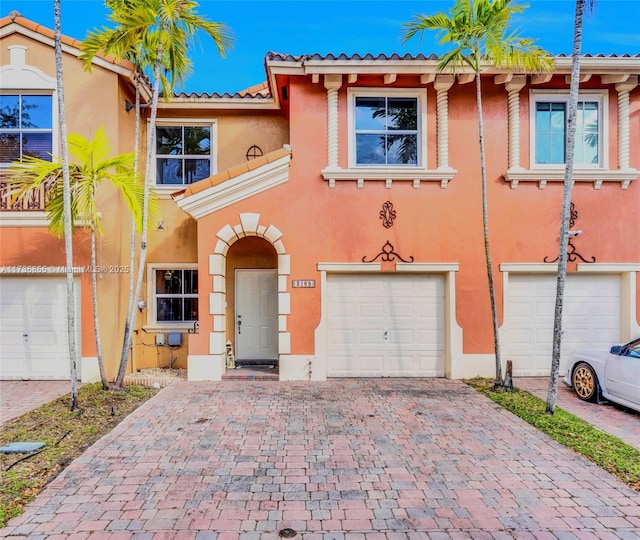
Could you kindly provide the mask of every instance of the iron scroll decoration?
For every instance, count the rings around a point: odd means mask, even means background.
[[[577,252],[576,248],[572,241],[571,236],[568,241],[567,256],[567,262],[576,262],[578,259],[585,263],[596,263],[596,259],[593,255],[590,260],[585,259],[581,254]],[[575,207],[575,203],[571,202],[570,205],[570,220],[569,224],[570,228],[573,228],[578,217],[578,213]],[[546,263],[555,263],[559,261],[559,256],[550,261],[548,256],[545,256],[543,260]]]
[[[392,244],[387,240],[381,249],[381,250],[374,258],[370,260],[366,260],[366,256],[363,255],[362,262],[366,263],[370,263],[375,262],[379,257],[382,262],[390,262],[395,260],[396,258],[405,263],[410,263],[414,262],[414,257],[410,255],[409,260],[406,260],[396,253]]]
[[[396,218],[396,212],[393,208],[393,204],[390,201],[386,201],[382,206],[382,210],[380,211],[379,216],[382,221],[383,226],[388,229],[392,227],[393,223]]]

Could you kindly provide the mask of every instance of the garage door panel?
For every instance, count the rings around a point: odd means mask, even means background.
[[[556,289],[556,275],[510,275],[505,311],[506,358],[513,360],[514,375],[525,376],[546,375],[550,373]],[[610,344],[620,341],[620,277],[615,275],[579,275],[571,274],[567,276],[563,308],[563,333],[560,372],[564,374],[569,354],[576,348],[607,348]]]
[[[376,377],[383,376],[444,376],[444,280],[442,276],[426,275],[330,275],[327,280],[329,356],[328,376]],[[349,328],[349,339],[344,331],[340,334],[341,340],[331,339],[337,327]],[[357,315],[352,317],[341,316],[340,312],[351,312]],[[340,311],[332,303],[341,305]],[[349,309],[345,304],[354,306]]]
[[[66,278],[58,276],[3,276],[0,280],[0,378],[68,379],[70,370],[68,356],[67,333]],[[76,315],[77,328],[76,339],[80,344],[80,328],[81,314],[77,310]],[[76,306],[80,305],[80,285],[76,281]]]

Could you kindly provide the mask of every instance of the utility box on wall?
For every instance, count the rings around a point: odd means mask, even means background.
[[[171,332],[169,333],[168,334],[168,345],[171,347],[178,347],[182,345],[181,334],[182,333],[176,332]]]

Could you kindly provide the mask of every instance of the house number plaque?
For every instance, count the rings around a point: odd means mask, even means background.
[[[315,280],[292,280],[292,287],[295,288],[315,288],[316,284]]]

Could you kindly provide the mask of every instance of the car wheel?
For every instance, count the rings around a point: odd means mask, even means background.
[[[572,382],[575,392],[581,400],[588,401],[594,401],[596,398],[599,390],[597,378],[591,366],[585,363],[581,363],[576,366],[572,376]]]

